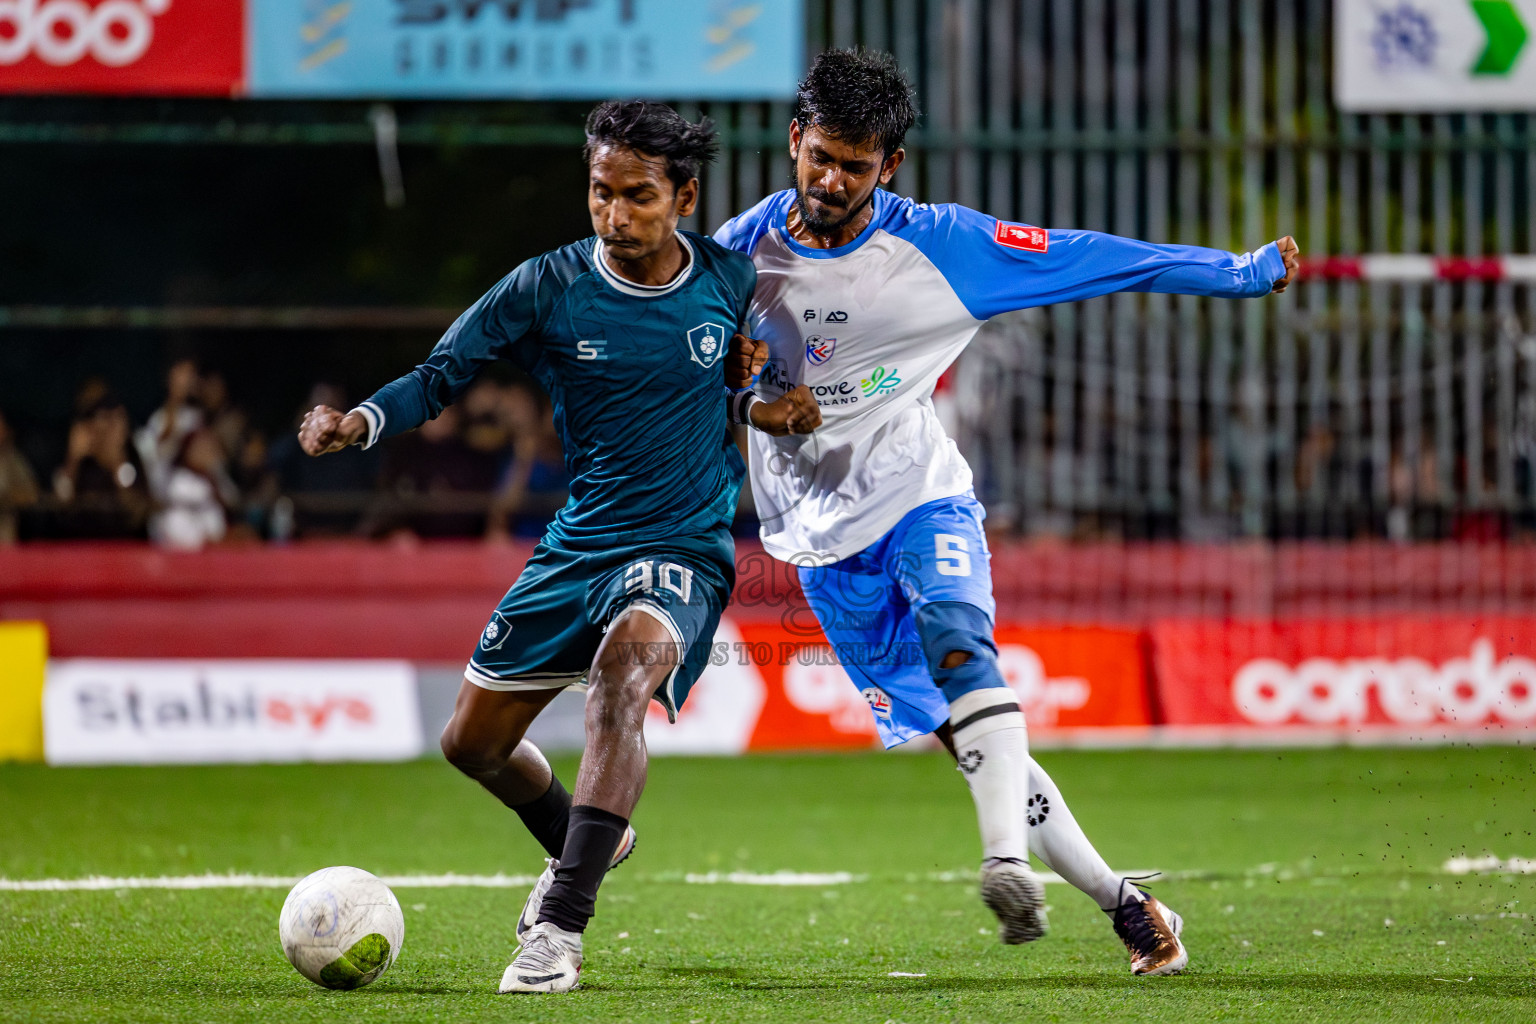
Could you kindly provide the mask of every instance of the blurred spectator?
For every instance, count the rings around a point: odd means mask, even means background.
[[[143,467],[130,441],[130,425],[126,409],[112,397],[104,397],[71,425],[65,461],[54,474],[53,487],[63,511],[60,532],[69,536],[99,538],[142,537],[151,501]]]
[[[204,415],[194,402],[200,381],[196,363],[188,358],[172,363],[167,373],[166,398],[164,404],[153,412],[134,438],[143,465],[148,474],[149,491],[159,500],[164,500],[169,476],[186,437],[202,425]]]
[[[514,435],[517,427],[508,416],[508,404],[513,386],[500,384],[486,376],[473,383],[461,400],[462,416],[460,433],[471,460],[465,468],[474,475],[461,481],[461,488],[488,494],[494,490],[510,459]]]
[[[224,539],[227,530],[226,507],[234,505],[238,497],[226,474],[221,443],[211,429],[199,428],[186,436],[167,477],[164,502],[150,521],[150,538],[164,547],[186,550],[195,550]]]
[[[374,536],[407,532],[426,537],[475,536],[484,528],[484,506],[472,498],[490,491],[481,454],[473,450],[464,439],[462,407],[455,403],[417,429],[390,439],[385,443],[381,493],[363,526],[363,533]]]
[[[207,371],[199,378],[196,391],[204,425],[211,431],[221,446],[225,465],[233,463],[240,455],[250,432],[249,418],[244,411],[231,402],[226,379],[220,371]]]
[[[515,533],[520,536],[535,535],[541,532],[566,499],[569,485],[560,438],[554,426],[551,406],[546,396],[529,385],[517,383],[503,389],[501,415],[512,440],[512,458],[491,502],[486,531],[487,540],[502,540]]]
[[[379,446],[367,449],[354,445],[320,460],[304,454],[298,443],[297,432],[306,412],[322,403],[340,409],[349,409],[343,389],[324,382],[314,385],[304,406],[294,416],[291,430],[271,445],[269,463],[279,494],[291,500],[291,506],[278,499],[278,505],[292,510],[293,530],[300,533],[331,535],[356,532],[364,511],[369,505],[378,480],[381,461]],[[287,528],[274,524],[272,533],[279,539],[286,539]]]
[[[32,506],[38,501],[39,493],[36,478],[28,462],[17,449],[7,421],[0,413],[0,547],[16,543],[18,533],[17,524],[19,510]]]

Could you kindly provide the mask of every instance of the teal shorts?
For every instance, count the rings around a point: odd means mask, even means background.
[[[492,615],[466,668],[466,678],[484,688],[501,691],[551,689],[582,685],[609,624],[631,607],[654,616],[671,633],[672,643],[658,649],[619,653],[639,659],[657,659],[674,667],[654,695],[672,719],[709,661],[715,630],[734,583],[734,547],[728,530],[718,529],[697,537],[619,545],[595,551],[569,549],[546,536]]]

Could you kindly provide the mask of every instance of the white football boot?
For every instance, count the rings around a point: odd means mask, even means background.
[[[1048,928],[1043,885],[1027,865],[1013,860],[994,859],[983,864],[980,889],[982,900],[998,919],[998,934],[1000,941],[1006,944],[1017,944],[1033,941],[1043,937]]]
[[[538,878],[525,903],[516,926],[516,932],[519,942],[523,941],[524,934],[535,925],[541,908],[542,900],[554,880],[554,874],[559,865],[558,859],[546,857],[546,868]],[[632,853],[637,841],[636,833],[632,827],[626,827],[625,832],[610,862],[609,871],[618,866]]]
[[[536,924],[525,933],[521,947],[503,975],[498,993],[562,993],[571,991],[577,987],[583,958],[581,934],[565,931],[550,923]]]

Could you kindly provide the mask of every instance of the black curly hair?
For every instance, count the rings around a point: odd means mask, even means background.
[[[664,157],[667,161],[667,174],[676,189],[698,176],[702,167],[713,161],[719,150],[719,142],[713,122],[707,116],[697,124],[688,121],[667,105],[643,100],[615,101],[601,103],[591,111],[585,125],[586,141],[582,156],[589,165],[597,148],[603,145],[620,145],[649,156]]]
[[[919,115],[912,86],[892,54],[861,48],[824,51],[817,58],[798,88],[794,116],[803,130],[814,125],[835,138],[856,145],[877,141],[884,157],[901,149],[906,134]]]

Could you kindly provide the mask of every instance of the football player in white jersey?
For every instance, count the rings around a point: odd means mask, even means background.
[[[820,404],[824,424],[811,435],[776,437],[755,430],[750,436],[750,471],[765,549],[796,566],[805,596],[851,677],[873,706],[878,731],[887,747],[935,732],[955,757],[975,800],[983,847],[981,896],[997,917],[1003,943],[1030,942],[1046,932],[1043,890],[1028,866],[1029,851],[1097,902],[1128,949],[1136,974],[1175,974],[1187,964],[1180,916],[1106,864],[1077,825],[1053,781],[1028,754],[1023,714],[997,668],[989,556],[969,468],[941,426],[930,399],[936,382],[988,318],[1009,311],[1127,290],[1249,298],[1284,290],[1295,272],[1297,249],[1288,236],[1245,255],[1198,247],[1153,244],[1092,232],[1006,223],[961,206],[919,204],[884,190],[904,158],[903,139],[917,115],[910,84],[891,56],[863,51],[831,51],[820,55],[800,87],[789,135],[796,187],[773,195],[721,227],[715,240],[752,256],[759,273],[750,318],[760,343],[738,336],[728,365],[733,419],[747,423],[752,406],[806,384]]]

